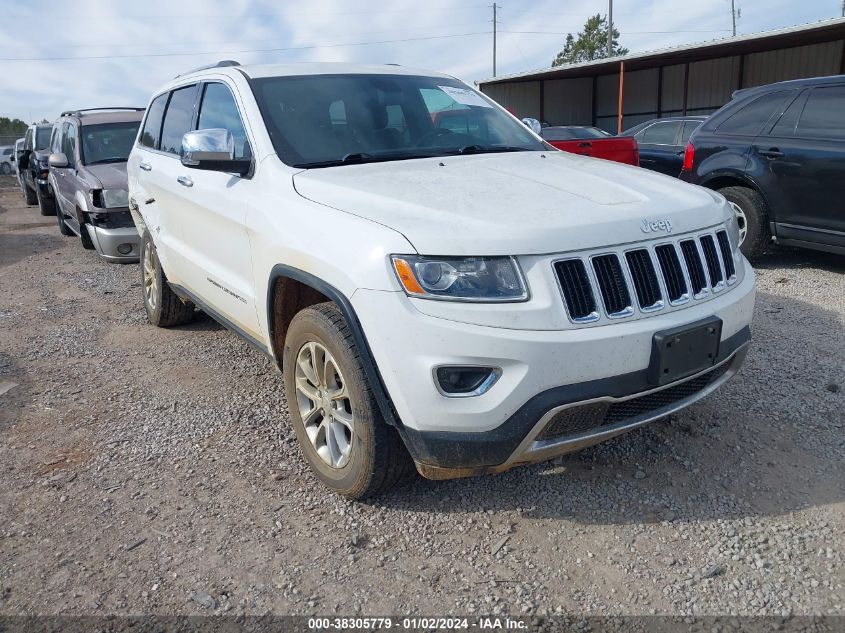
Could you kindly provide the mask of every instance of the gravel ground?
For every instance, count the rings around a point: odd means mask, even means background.
[[[327,494],[303,465],[288,418],[280,373],[259,354],[208,318],[167,331],[145,324],[137,265],[110,265],[58,233],[54,220],[24,206],[17,189],[0,189],[0,549],[0,614],[331,614],[742,614],[845,614],[845,484],[845,332],[845,259],[809,252],[779,251],[760,262],[754,345],[742,373],[715,394],[679,415],[578,454],[501,475],[445,482],[414,479],[384,499],[356,504]]]

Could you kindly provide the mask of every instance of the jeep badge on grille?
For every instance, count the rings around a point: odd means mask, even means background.
[[[665,231],[667,233],[671,233],[673,228],[670,220],[668,219],[653,220],[643,219],[641,223],[641,230],[645,233]]]

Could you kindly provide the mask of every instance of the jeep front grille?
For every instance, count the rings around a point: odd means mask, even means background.
[[[598,319],[596,304],[590,281],[583,260],[567,260],[557,263],[555,267],[570,317],[575,322]]]
[[[678,240],[657,242],[626,249],[572,256],[554,263],[554,269],[570,319],[579,324],[599,321],[604,317],[615,319],[634,316],[637,312],[648,313],[684,304],[692,300],[701,300],[736,282],[736,269],[732,256],[733,250],[726,231],[720,230],[715,232]]]
[[[600,291],[605,311],[611,317],[627,316],[632,313],[631,301],[627,283],[619,259],[615,254],[598,256],[592,259],[593,266]]]

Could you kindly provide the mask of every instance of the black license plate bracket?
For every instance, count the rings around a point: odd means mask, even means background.
[[[655,333],[653,337],[651,359],[649,369],[649,379],[652,384],[660,386],[685,378],[705,370],[714,365],[718,357],[722,326],[722,320],[717,317],[710,317],[694,323]]]

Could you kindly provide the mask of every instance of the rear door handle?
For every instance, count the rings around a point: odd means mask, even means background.
[[[577,146],[580,147],[592,147],[592,143],[588,141],[583,141],[585,142],[579,142]]]
[[[145,162],[141,162],[139,165],[139,168],[145,171],[151,171],[152,168],[150,164]]]
[[[177,182],[182,185],[188,187],[192,187],[194,183],[193,182],[191,178],[187,176],[180,176],[177,178]]]
[[[784,153],[777,148],[771,148],[767,150],[758,150],[758,154],[767,158],[772,158],[770,159],[776,158],[783,157]]]

